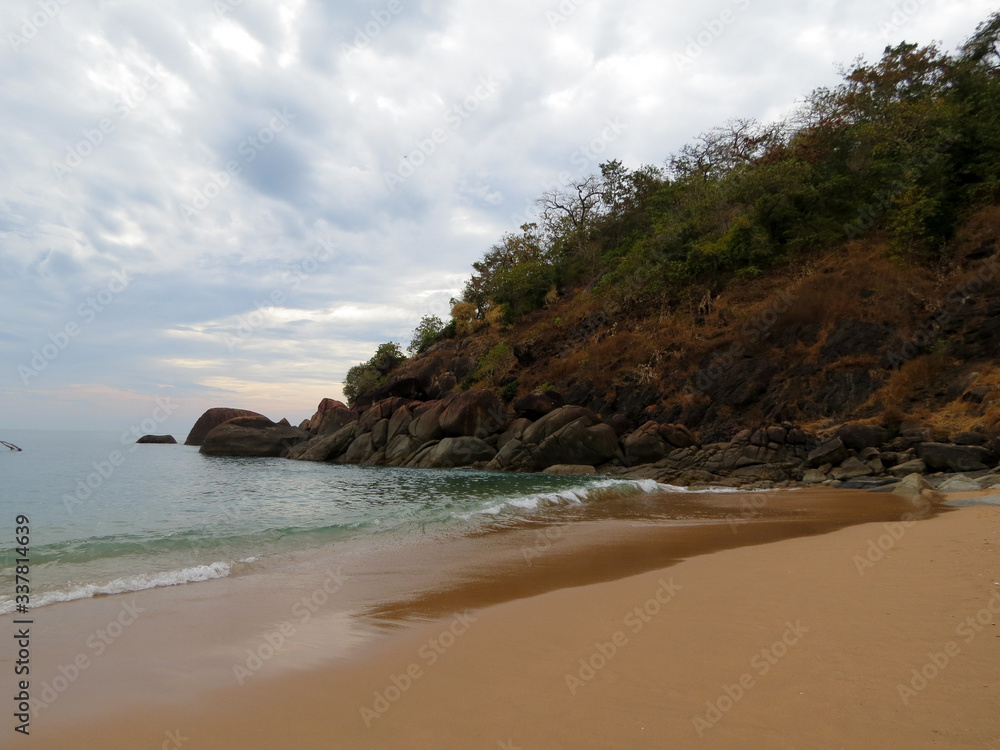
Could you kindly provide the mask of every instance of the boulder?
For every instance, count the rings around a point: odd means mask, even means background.
[[[660,460],[673,450],[673,446],[667,443],[660,435],[660,425],[653,421],[648,421],[637,430],[625,438],[623,442],[624,453],[631,465],[653,463]]]
[[[263,417],[263,415],[248,410],[220,407],[216,407],[208,410],[199,418],[189,433],[184,445],[201,446],[205,438],[211,430],[229,420],[239,417]]]
[[[138,444],[176,444],[177,442],[175,438],[171,435],[144,435],[135,442]]]
[[[396,410],[389,421],[387,439],[389,441],[393,440],[397,435],[407,434],[410,423],[413,421],[413,413],[409,406],[405,405]]]
[[[832,470],[831,477],[836,480],[841,481],[864,476],[869,476],[873,474],[872,468],[857,458],[851,457],[844,461],[842,465]]]
[[[446,405],[445,401],[435,401],[413,407],[413,418],[408,427],[408,432],[422,443],[440,439],[444,434],[440,424],[440,418]]]
[[[373,449],[378,450],[385,447],[388,442],[388,431],[390,420],[384,418],[375,424],[372,430],[372,437]]]
[[[875,448],[880,446],[889,439],[888,431],[881,427],[856,423],[849,423],[841,426],[836,432],[836,437],[840,439],[844,446],[850,449],[859,451],[868,448]]]
[[[809,453],[807,459],[810,465],[814,467],[818,467],[828,463],[836,465],[847,459],[849,456],[848,450],[839,438],[835,438],[822,444]]]
[[[927,472],[927,466],[921,459],[915,459],[894,466],[888,469],[888,473],[900,477],[904,477],[914,473],[919,474],[923,474]]]
[[[426,450],[422,450],[406,465],[421,468],[449,468],[469,466],[476,463],[489,461],[495,457],[496,451],[480,438],[469,436],[447,437],[434,444]]]
[[[936,504],[944,501],[944,497],[929,484],[924,477],[919,474],[911,474],[906,477],[896,485],[892,492],[896,495],[908,498],[912,500],[918,500],[928,503]]]
[[[372,446],[372,437],[371,433],[364,433],[353,439],[343,456],[339,460],[340,463],[353,464],[359,464],[363,463],[372,456],[374,452]]]
[[[532,424],[531,420],[524,418],[520,418],[515,420],[507,430],[499,436],[496,448],[500,451],[510,440],[514,439],[521,440],[524,432]]]
[[[321,405],[327,404],[326,408],[318,412],[310,421],[310,428],[313,433],[320,436],[332,435],[338,432],[344,427],[359,420],[359,414],[349,409],[345,404],[325,398]]]
[[[389,419],[397,409],[410,403],[407,399],[396,397],[391,397],[379,401],[368,408],[361,417],[359,424],[359,434],[371,432],[376,423],[384,419]]]
[[[976,471],[988,469],[988,461],[992,465],[990,452],[984,448],[976,446],[962,446],[940,443],[922,443],[917,448],[917,454],[931,470],[958,472]]]
[[[200,449],[201,454],[216,456],[260,457],[278,457],[287,453],[290,448],[308,439],[308,433],[297,428],[285,425],[276,424],[266,417],[257,416],[234,418],[215,427],[206,435]]]
[[[543,470],[542,474],[562,476],[588,476],[596,474],[596,470],[593,466],[587,465],[568,465],[562,464],[548,467]]]
[[[565,405],[561,394],[553,390],[537,390],[514,401],[512,405],[514,410],[518,417],[526,418],[534,421]]]
[[[819,484],[827,480],[827,475],[817,469],[810,469],[805,472],[801,483],[808,484]]]
[[[487,391],[466,391],[448,397],[439,421],[443,435],[450,437],[473,437],[484,438],[503,429],[508,420],[508,415],[504,406],[496,395]]]
[[[345,452],[355,438],[356,428],[356,422],[346,425],[332,435],[315,437],[306,443],[298,445],[291,449],[288,454],[289,458],[306,461],[330,461],[336,459]]]
[[[420,440],[409,434],[404,432],[393,437],[389,442],[385,449],[385,460],[386,464],[396,466],[402,466],[416,453],[423,444]]]
[[[593,411],[577,406],[564,406],[554,410],[537,421],[524,431],[523,442],[531,444],[539,444],[566,425],[580,419],[586,419],[588,427],[600,423],[599,417]]]
[[[545,439],[531,454],[536,468],[543,469],[557,464],[590,465],[595,466],[606,462],[620,454],[619,444],[613,428],[604,423],[588,426],[589,420],[585,417],[569,423]]]

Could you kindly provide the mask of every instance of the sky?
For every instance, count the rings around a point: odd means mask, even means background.
[[[536,217],[532,200],[546,190],[598,171],[600,163],[617,158],[630,168],[662,162],[699,133],[737,116],[771,121],[787,114],[814,88],[839,82],[839,67],[861,55],[876,61],[887,44],[910,41],[957,47],[997,7],[977,0],[802,0],[620,1],[342,0],[4,0],[0,28],[0,430],[129,430],[184,435],[203,410],[216,406],[247,408],[297,423],[311,415],[322,397],[341,398],[344,373],[389,339],[407,345],[422,315],[448,317],[449,299],[459,293],[475,260],[505,233]]]

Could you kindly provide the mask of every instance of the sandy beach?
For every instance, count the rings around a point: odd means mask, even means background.
[[[1000,748],[1000,508],[971,506],[924,520],[864,523],[850,526],[736,540],[747,546],[641,562],[637,575],[613,553],[640,539],[646,547],[656,542],[650,528],[635,524],[571,527],[549,547],[540,544],[525,567],[524,543],[505,547],[519,552],[524,572],[574,563],[581,577],[521,590],[510,576],[484,574],[408,610],[408,625],[380,638],[361,639],[330,662],[291,661],[288,668],[256,671],[248,661],[243,682],[197,690],[198,674],[188,674],[187,699],[169,696],[116,710],[110,706],[82,715],[43,714],[32,723],[32,738],[14,737],[20,744],[51,748],[485,748],[884,748]],[[177,643],[200,644],[197,634],[176,633],[159,659],[139,649],[119,652],[130,660],[152,659],[163,669]],[[278,624],[272,635],[280,662],[302,642],[300,631],[281,641]],[[474,581],[492,581],[491,594]]]

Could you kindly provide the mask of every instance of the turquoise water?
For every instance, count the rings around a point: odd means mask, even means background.
[[[0,571],[0,614],[14,610],[15,518],[22,513],[30,519],[31,607],[101,595],[172,585],[189,585],[238,573],[242,568],[340,544],[364,544],[366,539],[472,533],[488,527],[520,524],[541,514],[570,517],[575,509],[607,499],[636,499],[663,488],[654,482],[450,470],[446,471],[345,466],[272,459],[238,459],[201,456],[195,447],[176,445],[137,445],[115,433],[9,431],[0,438],[21,446],[23,453],[0,451],[0,527],[3,531],[3,567]]]

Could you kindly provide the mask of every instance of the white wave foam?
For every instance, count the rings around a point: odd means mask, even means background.
[[[582,504],[590,500],[594,500],[609,493],[617,495],[634,494],[646,494],[663,491],[677,491],[681,489],[659,483],[652,479],[630,480],[606,479],[584,487],[578,487],[552,492],[537,493],[520,497],[515,497],[491,503],[475,511],[456,515],[465,521],[478,515],[498,515],[507,508],[514,508],[522,510],[534,510],[540,507],[573,504]]]
[[[46,593],[36,599],[29,605],[30,609],[42,607],[56,603],[88,598],[96,596],[126,593],[161,587],[166,587],[227,577],[231,570],[231,564],[224,562],[216,562],[211,564],[153,574],[143,574],[115,579],[105,584],[88,584]],[[0,601],[0,614],[7,614],[14,611],[15,604],[12,598],[6,596],[4,601]]]

